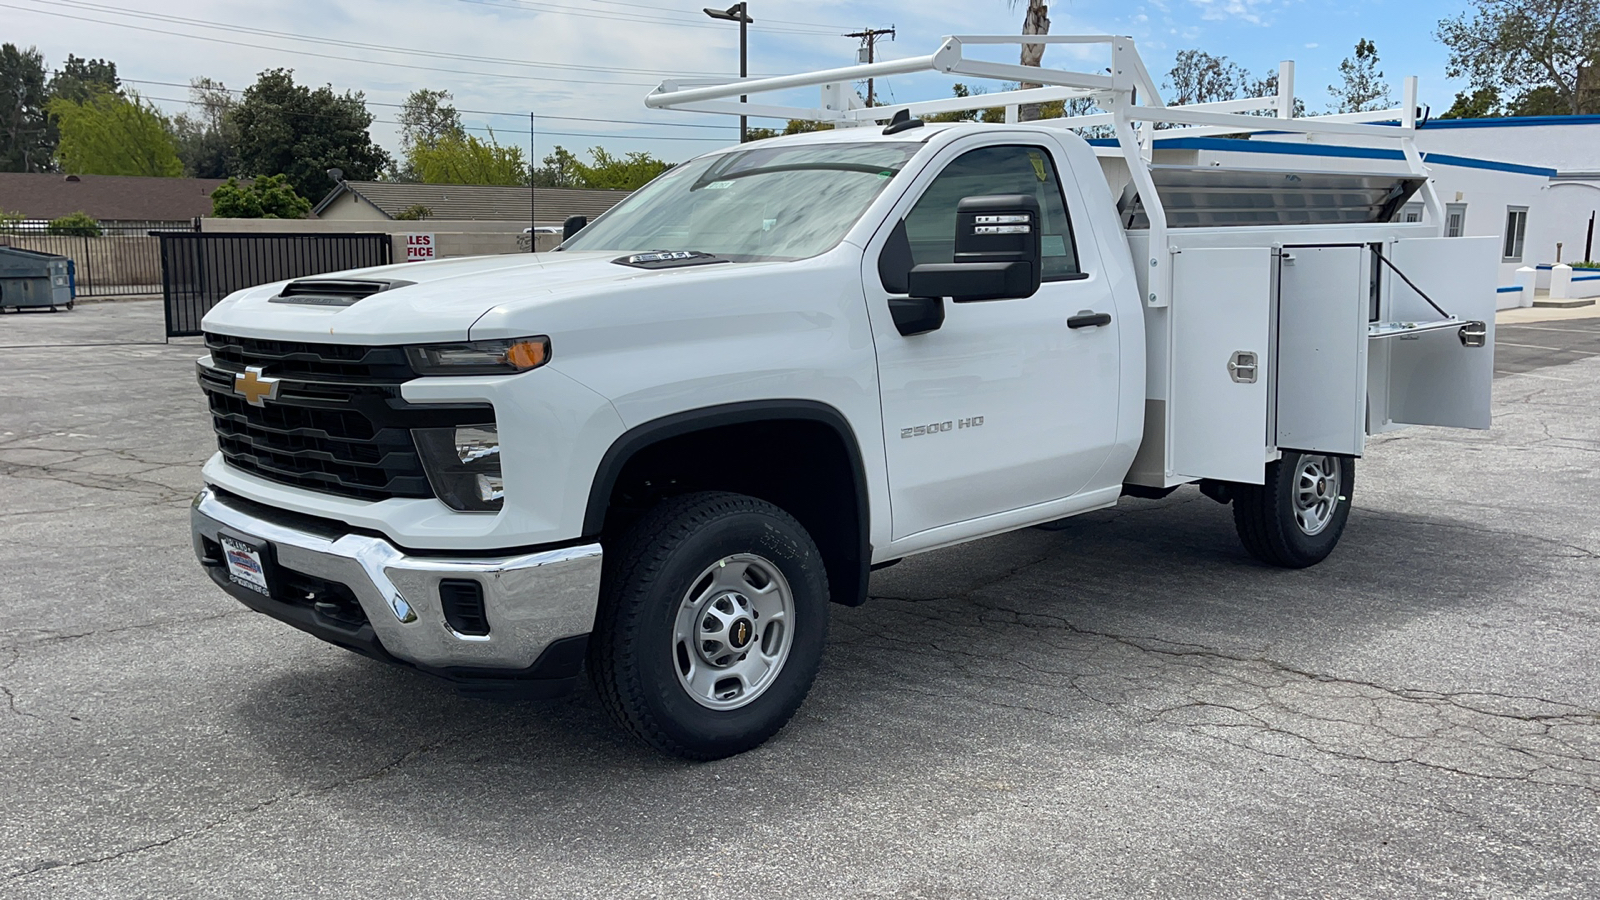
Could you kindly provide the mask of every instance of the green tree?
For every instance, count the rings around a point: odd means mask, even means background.
[[[294,83],[292,70],[278,68],[263,72],[227,117],[236,132],[239,172],[249,175],[282,174],[303,197],[323,197],[335,184],[326,173],[329,168],[341,168],[349,180],[373,180],[393,164],[388,154],[374,143],[368,130],[373,119],[360,92],[335,93],[330,85],[313,90]]]
[[[1490,86],[1469,92],[1458,92],[1451,107],[1439,117],[1442,119],[1475,118],[1498,117],[1504,115],[1498,89]]]
[[[592,163],[585,164],[569,151],[558,145],[553,153],[545,158],[543,168],[534,173],[534,183],[539,186],[613,190],[635,190],[674,166],[643,152],[631,152],[621,156],[614,156],[601,147],[590,148]]]
[[[1168,94],[1163,98],[1168,105],[1187,105],[1231,100],[1241,98],[1253,81],[1245,69],[1223,56],[1214,56],[1197,49],[1189,49],[1177,52],[1174,66],[1169,72],[1164,87]]]
[[[1383,72],[1377,68],[1379,60],[1375,45],[1372,41],[1362,38],[1355,46],[1355,55],[1344,59],[1340,64],[1341,84],[1329,86],[1328,90],[1334,101],[1333,111],[1339,113],[1349,113],[1382,110],[1392,106],[1390,87],[1383,79]]]
[[[122,89],[115,62],[100,59],[88,60],[70,54],[63,66],[54,73],[47,87],[51,99],[65,99],[80,104],[86,103],[94,96],[101,93],[118,93]]]
[[[21,49],[12,43],[0,44],[0,172],[30,172],[47,171],[52,168],[55,148],[55,134],[47,113],[46,72],[42,56],[36,48]]]
[[[127,95],[99,92],[80,104],[64,97],[52,99],[47,109],[61,131],[57,154],[62,169],[70,173],[83,174],[179,177],[183,173],[165,117],[131,90]]]
[[[1600,0],[1472,0],[1472,10],[1439,22],[1437,37],[1451,51],[1445,74],[1450,78],[1467,77],[1474,88],[1497,88],[1503,96],[1522,97],[1531,109],[1545,106],[1532,92],[1543,87],[1560,104],[1560,112],[1570,114],[1600,112],[1600,86],[1593,84],[1600,65]]]
[[[1570,114],[1570,108],[1554,86],[1543,85],[1519,94],[1507,104],[1507,114],[1511,116],[1556,116]]]
[[[235,151],[236,134],[229,115],[238,103],[222,82],[204,77],[197,77],[190,80],[191,111],[177,115],[171,123],[176,149],[187,176],[202,178],[224,178],[238,174],[237,156]]]
[[[81,210],[49,221],[46,232],[53,235],[63,235],[93,237],[98,237],[103,233],[100,223],[95,219]]]
[[[485,141],[473,136],[444,136],[426,144],[418,142],[412,144],[406,165],[420,182],[432,184],[518,185],[528,184],[529,174],[526,159],[520,147],[498,145],[492,131]]]
[[[394,177],[401,181],[423,181],[417,170],[413,158],[418,149],[433,150],[444,139],[455,139],[464,142],[467,136],[458,111],[450,103],[451,93],[443,90],[416,89],[403,102],[398,118],[401,129],[401,165]]]
[[[297,194],[284,175],[273,175],[258,178],[246,185],[231,177],[212,192],[213,216],[221,218],[258,218],[291,219],[306,218],[312,207],[311,201]]]

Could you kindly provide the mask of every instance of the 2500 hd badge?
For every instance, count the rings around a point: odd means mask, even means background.
[[[900,434],[902,439],[948,432],[957,429],[981,427],[984,423],[984,416],[975,416],[958,420],[948,420],[941,422],[902,428]]]

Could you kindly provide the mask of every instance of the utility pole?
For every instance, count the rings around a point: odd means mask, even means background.
[[[891,41],[895,38],[895,27],[884,29],[873,29],[869,28],[859,32],[849,33],[842,36],[860,39],[864,53],[864,62],[871,63],[875,61],[875,45],[879,36],[888,35]],[[866,104],[870,109],[875,103],[874,79],[868,77],[867,82]]]

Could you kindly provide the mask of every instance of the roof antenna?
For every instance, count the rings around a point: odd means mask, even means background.
[[[916,128],[922,127],[925,123],[919,119],[912,118],[908,108],[902,108],[894,113],[888,125],[883,129],[882,134],[889,135]]]

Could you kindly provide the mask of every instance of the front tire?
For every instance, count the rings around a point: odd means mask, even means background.
[[[662,753],[699,760],[724,758],[759,746],[782,728],[800,706],[817,674],[826,637],[828,593],[821,556],[803,526],[778,507],[753,497],[721,492],[690,494],[666,500],[644,515],[620,540],[608,543],[601,599],[589,656],[589,674],[607,711],[622,727]]]
[[[1235,485],[1232,505],[1236,530],[1247,551],[1264,563],[1289,568],[1305,568],[1325,560],[1337,544],[1348,519],[1354,487],[1354,458],[1285,450],[1280,459],[1267,465],[1263,485]]]

